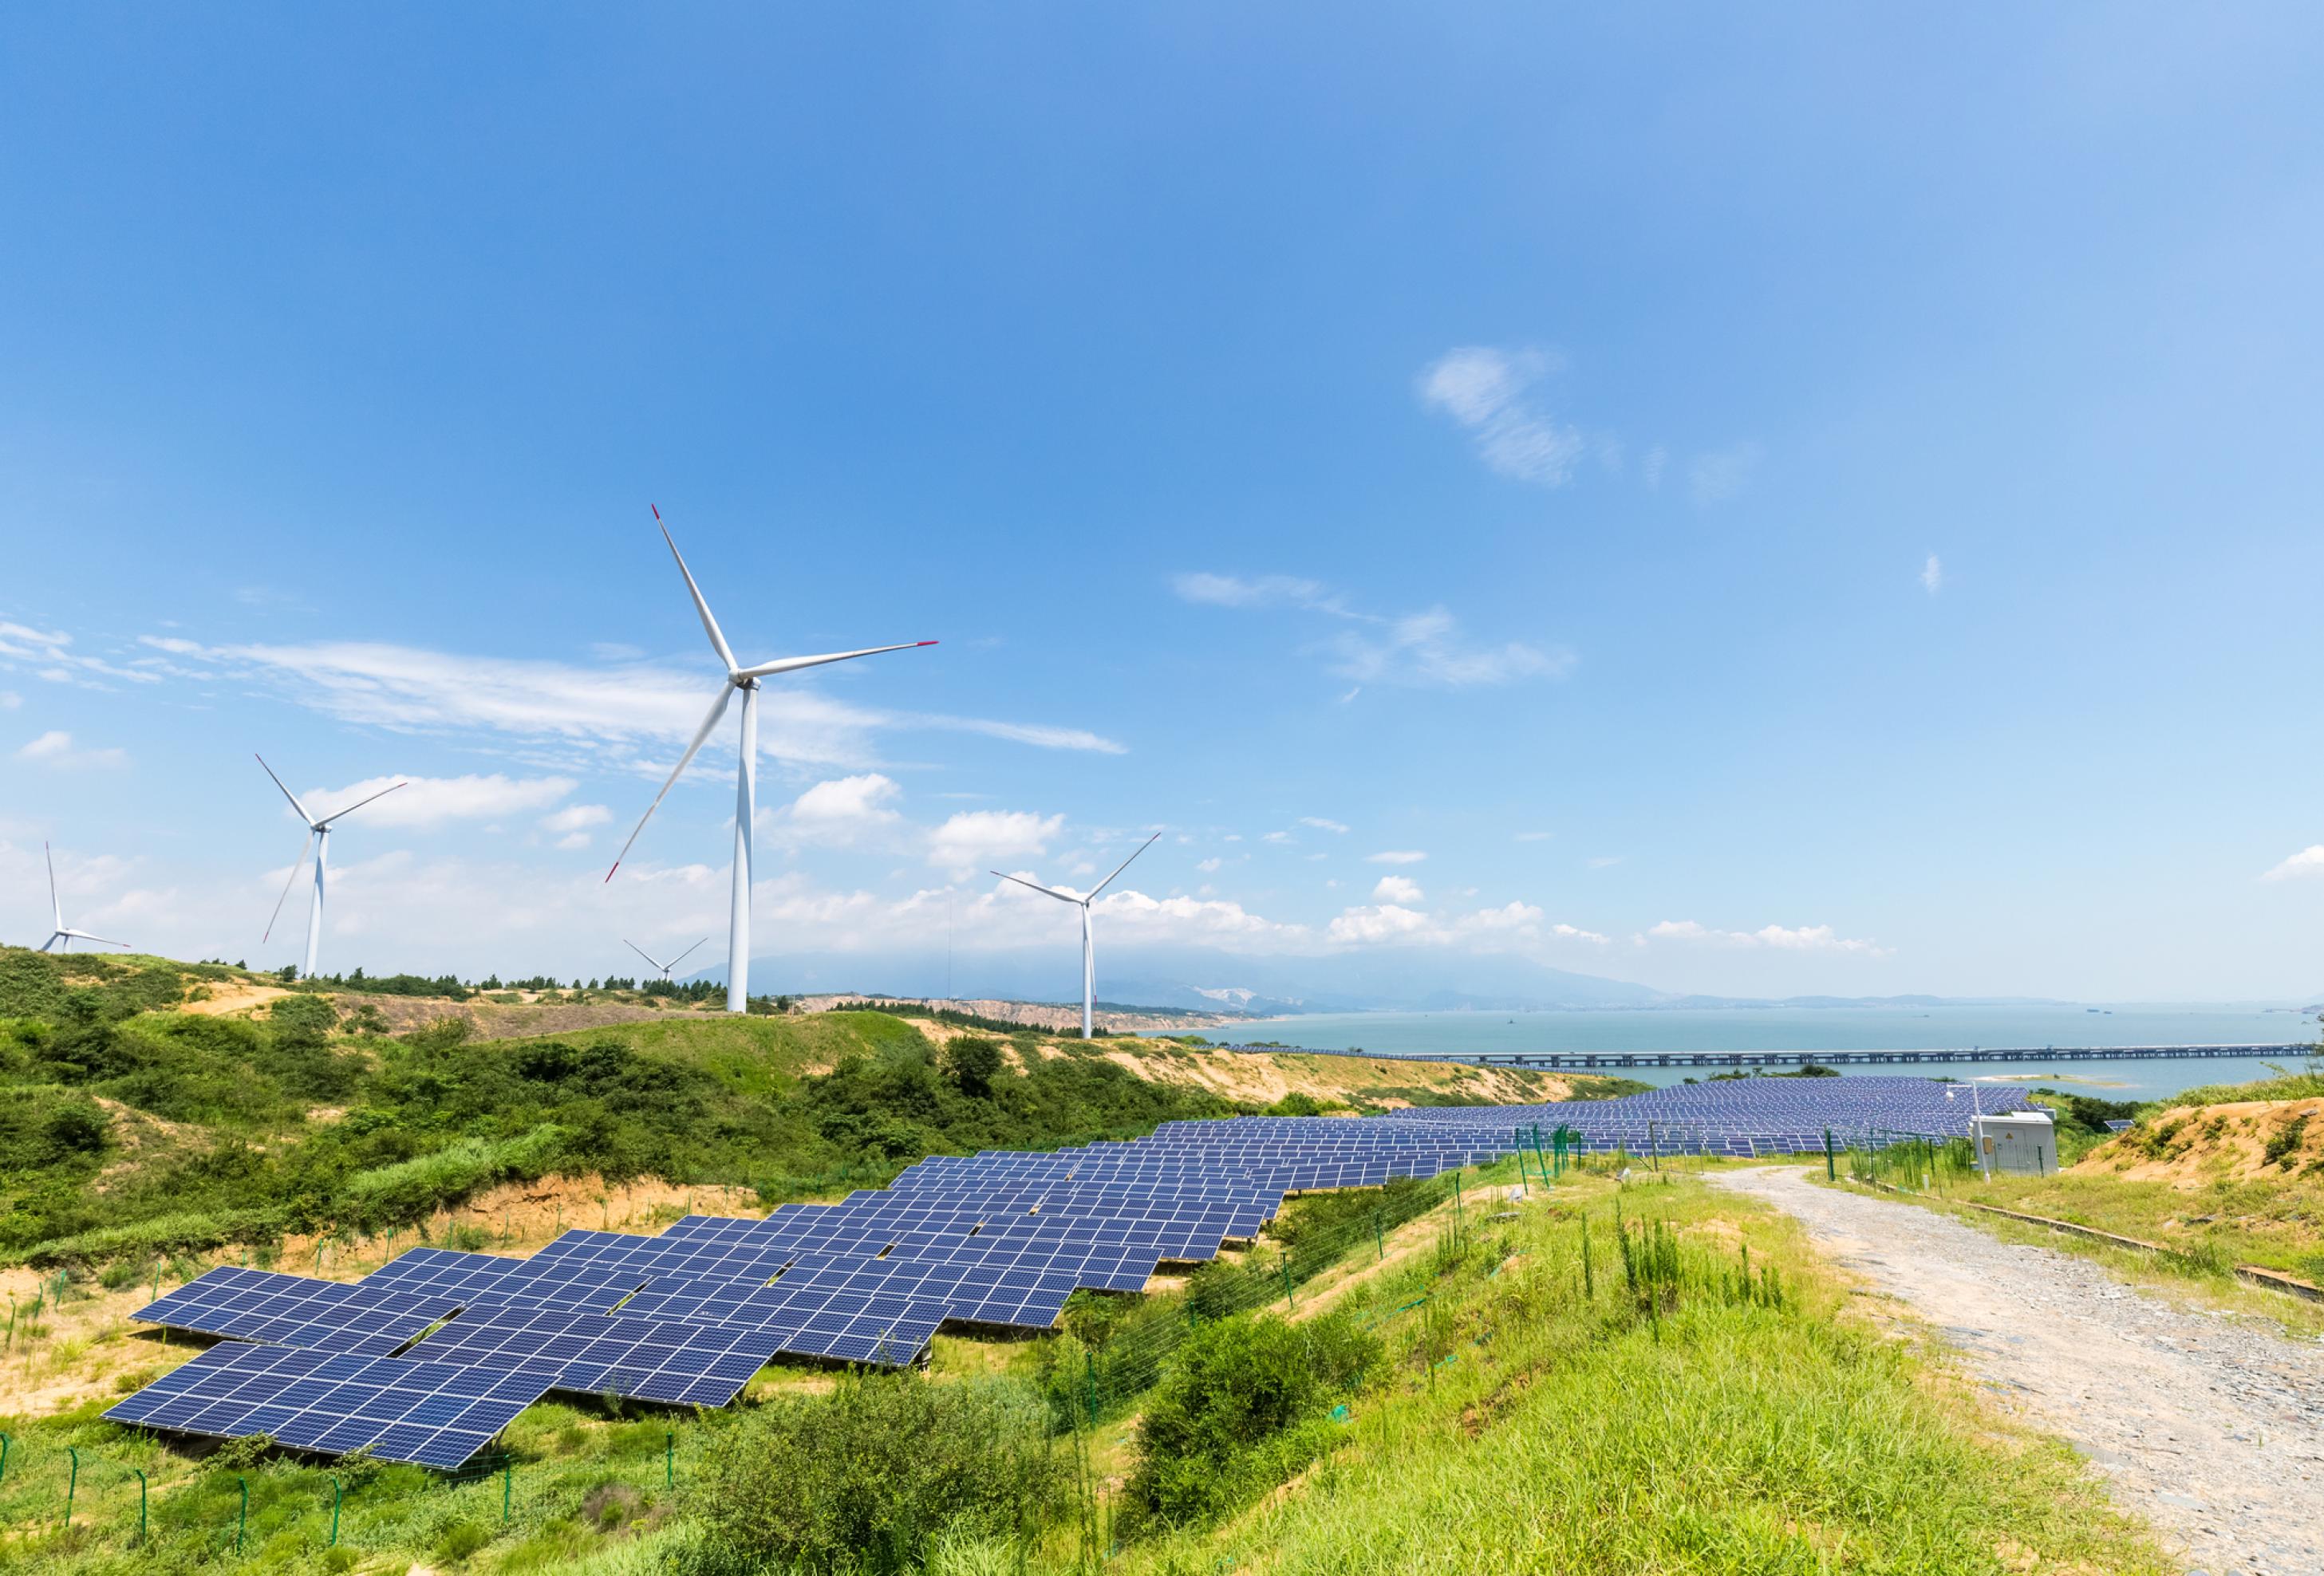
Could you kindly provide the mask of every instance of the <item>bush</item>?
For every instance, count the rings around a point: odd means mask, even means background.
[[[992,1081],[1003,1065],[1002,1050],[997,1040],[979,1036],[958,1036],[944,1048],[945,1069],[964,1093],[979,1099],[990,1093]]]
[[[1340,1313],[1294,1325],[1271,1315],[1243,1315],[1200,1328],[1179,1348],[1147,1405],[1139,1430],[1140,1462],[1123,1490],[1124,1530],[1133,1535],[1149,1525],[1185,1525],[1207,1521],[1293,1473],[1324,1448],[1330,1435],[1301,1425],[1318,1424],[1335,1399],[1355,1389],[1380,1358],[1380,1342]]]
[[[1023,1387],[995,1381],[931,1385],[910,1374],[849,1377],[828,1395],[770,1405],[718,1435],[687,1499],[706,1535],[686,1560],[698,1572],[757,1570],[900,1571],[922,1563],[935,1540],[946,1531],[1028,1537],[1049,1518],[1064,1485],[1065,1456],[1049,1446],[1041,1406]]]

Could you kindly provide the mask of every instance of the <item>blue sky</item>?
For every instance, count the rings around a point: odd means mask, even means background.
[[[110,8],[26,5],[0,22],[0,891],[16,939],[45,932],[40,843],[53,839],[77,924],[167,952],[292,961],[304,911],[258,941],[300,837],[250,753],[329,800],[399,774],[420,784],[345,824],[326,966],[597,974],[621,967],[622,935],[678,943],[723,927],[732,722],[606,888],[603,871],[718,685],[647,505],[660,505],[743,659],[929,637],[943,644],[783,680],[764,723],[760,949],[893,950],[949,931],[964,954],[1054,946],[1072,986],[1071,913],[995,894],[988,866],[1073,882],[1162,828],[1102,921],[1107,935],[1283,960],[1388,946],[1499,953],[1682,991],[2034,992],[2106,999],[2307,997],[2323,985],[2324,810],[2312,715],[2324,466],[2324,121],[2313,106],[2324,25],[2310,7],[1789,8],[1757,17],[1674,8],[962,8],[894,15],[739,7]]]

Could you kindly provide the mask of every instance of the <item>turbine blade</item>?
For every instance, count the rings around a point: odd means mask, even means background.
[[[405,786],[409,786],[408,782],[400,781],[327,817],[318,825],[324,827],[329,826],[332,823],[351,814],[355,810]]]
[[[1083,899],[1018,877],[995,871],[989,873],[1069,903],[1081,903]]]
[[[663,969],[664,965],[633,943],[625,941],[625,945],[631,945],[632,949],[646,961],[657,971]]]
[[[605,880],[608,883],[654,812],[721,719],[736,686],[731,677],[722,689],[709,714],[618,855]]]
[[[48,843],[44,841],[44,854],[47,859],[49,880],[51,889],[52,904],[52,915],[55,929],[60,933],[64,928],[60,907],[60,899],[54,872],[52,850]]]
[[[736,664],[732,651],[665,524],[661,524],[657,506],[654,513],[688,589],[713,648],[731,676],[736,673]]]
[[[314,820],[296,797],[263,760],[263,757],[254,757],[287,798],[302,819],[312,827]]]
[[[706,936],[675,956],[667,966],[672,968],[686,956],[706,942],[709,938]]]
[[[825,664],[899,650],[936,645],[937,641],[930,640],[842,652],[780,659],[736,670],[736,677],[744,679],[762,677]]]
[[[1126,869],[1128,865],[1149,847],[1161,835],[1158,831],[1137,850],[1091,891],[1089,896],[1092,900]]]
[[[96,941],[125,948],[130,948],[131,944],[95,935],[89,933],[74,929],[61,933],[83,940]]]
[[[262,938],[263,943],[271,936],[272,925],[279,919],[281,911],[306,862],[308,853],[318,834],[310,826],[300,854],[293,865],[275,910],[272,914],[265,931]]]

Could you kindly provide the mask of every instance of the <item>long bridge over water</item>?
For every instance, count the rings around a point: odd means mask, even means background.
[[[1311,1054],[1359,1055],[1374,1059],[1587,1071],[1633,1068],[1692,1068],[1734,1069],[1776,1066],[1900,1064],[1984,1063],[2052,1064],[2090,1061],[2234,1058],[2296,1061],[2317,1053],[2314,1042],[2282,1044],[2075,1047],[1973,1047],[1969,1048],[1822,1051],[1658,1052],[1505,1052],[1490,1053],[1371,1052],[1355,1046],[1343,1049],[1271,1046],[1231,1046],[1223,1049],[1258,1053],[1294,1050]]]

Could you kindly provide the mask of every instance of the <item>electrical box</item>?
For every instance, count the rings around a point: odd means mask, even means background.
[[[2054,1122],[2047,1113],[2034,1111],[1978,1115],[1973,1120],[1972,1139],[1980,1166],[1995,1173],[2053,1175],[2059,1166]]]

